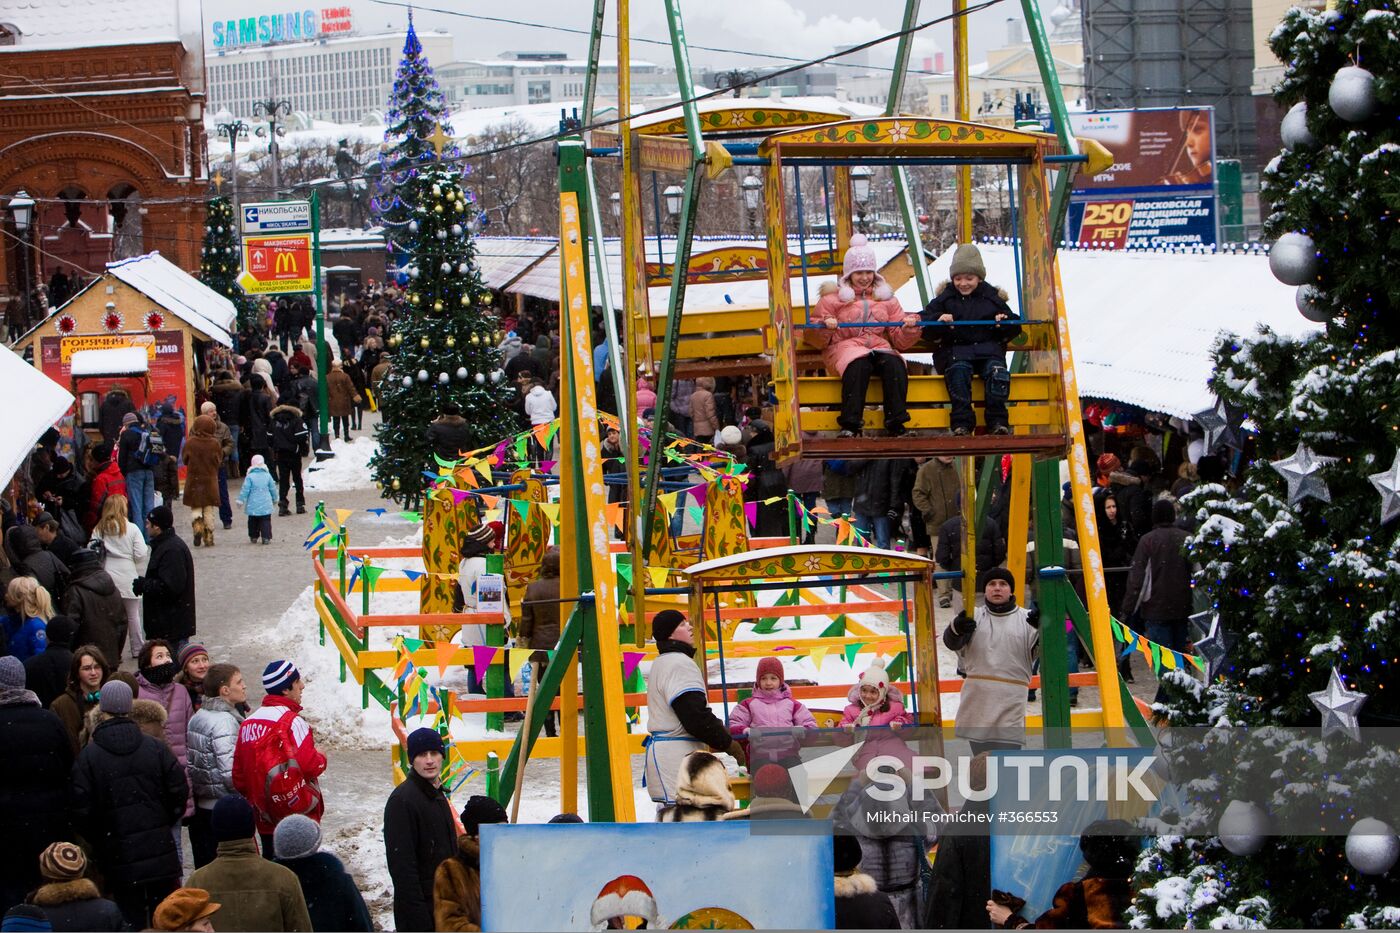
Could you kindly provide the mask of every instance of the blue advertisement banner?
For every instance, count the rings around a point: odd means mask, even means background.
[[[1104,200],[1073,200],[1069,206],[1068,223],[1071,241],[1083,245],[1114,249],[1177,246],[1210,245],[1217,243],[1217,203],[1213,193],[1148,197],[1141,195]]]

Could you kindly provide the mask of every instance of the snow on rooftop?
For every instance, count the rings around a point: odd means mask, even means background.
[[[70,361],[70,374],[75,377],[142,374],[149,372],[149,360],[145,346],[130,346],[102,349],[84,350],[73,352]]]
[[[44,48],[68,48],[156,42],[180,41],[181,32],[190,32],[188,21],[182,31],[182,3],[177,0],[0,0],[0,21],[18,26],[20,33],[19,43],[1,50],[18,52]],[[200,28],[195,8],[194,30]]]
[[[0,486],[6,486],[39,437],[73,405],[74,398],[64,387],[53,381],[6,347],[0,344],[0,397],[9,400],[24,399],[23,404],[0,404]]]
[[[121,281],[145,295],[208,337],[226,346],[232,346],[231,332],[236,320],[236,310],[232,302],[164,258],[157,251],[148,254],[107,264],[107,271]]]

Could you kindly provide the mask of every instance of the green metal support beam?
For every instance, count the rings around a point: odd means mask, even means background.
[[[605,24],[606,0],[594,0],[591,22],[591,31],[587,62],[581,119],[586,126],[592,122],[596,96],[600,53]]]
[[[611,283],[605,249],[605,240],[601,234],[603,227],[592,160],[585,160],[585,190],[583,198],[589,231],[594,234],[587,238],[588,254],[592,263],[592,274],[589,281],[592,304],[602,309],[604,329],[609,345],[609,366],[616,400],[624,400],[628,385],[624,348],[617,332],[616,311],[611,294]],[[622,456],[625,462],[628,455],[626,432],[622,432]],[[622,417],[626,412],[614,412]]]
[[[1069,585],[1064,578],[1042,579],[1037,571],[1035,580],[1041,619],[1041,695],[1045,732],[1044,740],[1046,748],[1066,748],[1071,746],[1067,646],[1066,632],[1063,622],[1066,615],[1065,590]],[[1058,460],[1045,460],[1034,465],[1032,473],[1032,493],[1035,504],[1035,569],[1064,566],[1063,532],[1058,493]]]
[[[919,292],[921,305],[926,305],[933,298],[932,289],[915,207],[906,170],[902,165],[892,170],[896,199],[908,241],[908,253]],[[902,34],[898,41],[885,110],[886,117],[897,115],[907,77],[908,64],[912,53],[913,31],[918,22],[921,0],[906,0],[901,26]]]
[[[683,112],[687,138],[692,150],[693,158],[698,162],[704,159],[704,151],[694,90],[687,43],[678,0],[665,0],[666,13]]]
[[[1021,0],[1021,4],[1038,65],[1057,136],[1066,154],[1079,154],[1079,145],[1071,131],[1068,112],[1040,9],[1038,0]],[[1078,169],[1078,163],[1067,163],[1060,168],[1051,207],[1052,249],[1056,239],[1054,231],[1062,231],[1068,208],[1069,193],[1073,178]]]

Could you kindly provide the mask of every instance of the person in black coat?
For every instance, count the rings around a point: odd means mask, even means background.
[[[189,790],[184,769],[165,742],[144,733],[130,717],[133,700],[130,686],[114,679],[103,686],[98,708],[112,717],[97,725],[72,770],[72,812],[85,839],[93,846],[100,867],[128,924],[137,929],[148,929],[153,911],[163,898],[180,885],[181,865],[173,834],[183,815]]]
[[[267,391],[267,384],[261,374],[253,373],[249,379],[248,406],[249,404],[247,445],[251,454],[263,454],[266,458],[270,445],[270,425],[273,402]]]
[[[901,929],[899,918],[888,895],[880,891],[872,877],[859,871],[862,849],[858,840],[851,835],[835,835],[833,839],[835,882],[835,929]]]
[[[166,639],[178,651],[196,632],[195,576],[192,555],[188,547],[173,529],[173,516],[169,506],[160,506],[150,511],[147,521],[150,538],[150,552],[146,574],[133,580],[133,591],[143,599],[144,627],[146,639]]]
[[[99,408],[99,424],[104,441],[114,445],[122,432],[124,415],[136,412],[136,407],[127,391],[114,385],[108,391]]]
[[[901,524],[905,503],[910,500],[918,466],[910,458],[876,460],[850,461],[851,468],[856,478],[856,490],[852,507],[860,531],[868,536],[872,535],[877,547],[888,549]]]
[[[472,449],[468,425],[462,416],[460,407],[454,403],[448,402],[442,405],[440,415],[426,428],[426,439],[439,459],[450,462],[460,460],[462,452]]]
[[[59,611],[72,618],[77,629],[72,642],[76,645],[94,644],[101,648],[105,657],[121,658],[128,626],[128,620],[122,598],[113,580],[103,567],[96,552],[83,547],[73,553],[72,575],[62,601],[58,603]]]
[[[457,832],[451,806],[439,783],[445,748],[440,736],[435,730],[420,728],[409,735],[406,744],[412,770],[407,779],[392,792],[386,803],[384,818],[385,853],[394,889],[394,920],[397,931],[431,931],[436,929],[433,911],[433,886],[438,864],[457,853]]]
[[[758,503],[754,534],[759,537],[789,537],[789,510],[786,500],[770,503],[764,501],[776,497],[785,497],[788,490],[787,479],[774,461],[775,437],[771,425],[761,419],[751,422],[753,433],[747,445],[747,468],[751,478],[743,493],[745,501]]]
[[[359,933],[373,930],[373,925],[363,898],[355,882],[335,855],[320,850],[321,830],[317,822],[301,814],[292,814],[279,822],[274,833],[274,845],[277,862],[292,871],[298,878],[312,923],[312,929],[318,933],[329,931]]]
[[[10,562],[18,573],[34,577],[49,594],[52,602],[57,605],[61,600],[69,577],[69,569],[59,557],[44,548],[37,531],[32,525],[15,525],[5,533],[5,545]]]
[[[928,898],[923,926],[928,929],[987,929],[992,926],[987,915],[986,905],[991,896],[990,835],[974,832],[950,833],[940,838],[937,856],[934,862],[934,882]],[[970,790],[981,791],[985,789],[988,754],[984,752],[971,759],[968,777]],[[988,801],[968,801],[962,809],[971,813],[989,813]]]
[[[68,778],[72,765],[73,750],[66,729],[54,713],[41,707],[35,694],[26,688],[26,670],[16,657],[0,657],[0,745],[5,751],[0,770],[0,882],[0,913],[19,903],[40,881],[38,856],[49,844],[67,837],[71,832],[67,795]]]
[[[975,565],[979,575],[984,572],[1000,565],[1005,561],[1007,554],[1006,540],[995,520],[989,516],[984,518],[977,540]],[[964,535],[961,514],[947,520],[940,528],[935,553],[935,561],[942,567],[957,569],[961,567],[961,549]]]
[[[54,843],[44,850],[39,857],[39,868],[45,883],[30,896],[29,902],[43,911],[56,933],[90,933],[127,930],[125,919],[116,903],[102,897],[94,882],[86,877],[87,859],[81,848],[73,842],[63,841]]]
[[[57,697],[63,694],[67,687],[73,655],[72,651],[77,625],[70,617],[57,615],[48,621],[46,629],[47,643],[43,651],[28,658],[24,663],[27,689],[35,693],[41,706],[47,709]]]

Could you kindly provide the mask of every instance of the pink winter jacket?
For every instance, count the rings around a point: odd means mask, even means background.
[[[895,326],[829,329],[824,327],[802,331],[807,342],[823,351],[823,360],[829,371],[842,376],[849,363],[873,350],[893,353],[913,347],[921,337],[918,328],[903,328],[904,312],[901,305],[881,276],[877,275],[871,288],[857,296],[850,285],[842,285],[838,291],[822,297],[809,315],[809,323],[819,325],[831,317],[841,324],[869,322],[893,322]]]
[[[896,731],[865,733],[864,744],[855,757],[855,766],[859,771],[872,759],[881,755],[889,755],[899,758],[907,767],[912,766],[913,754]],[[905,709],[900,691],[891,685],[887,690],[886,697],[888,708],[871,714],[868,721],[859,728],[889,726],[892,722],[904,726],[913,725],[913,718]],[[864,708],[859,697],[860,688],[858,684],[853,686],[848,694],[848,704],[844,709],[841,726],[855,725]]]
[[[151,683],[139,672],[136,676],[138,687],[137,699],[154,701],[166,710],[165,737],[170,749],[184,769],[188,770],[188,724],[193,715],[193,704],[185,685],[175,682],[162,686]],[[190,816],[194,810],[192,793],[187,803],[186,816]]]
[[[751,729],[777,728],[790,729],[795,727],[810,729],[818,727],[813,715],[801,702],[794,700],[788,684],[782,684],[778,690],[755,689],[753,694],[732,709],[729,716],[729,727],[731,734],[742,737]]]

